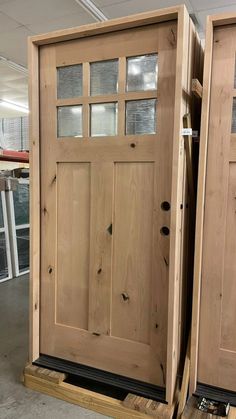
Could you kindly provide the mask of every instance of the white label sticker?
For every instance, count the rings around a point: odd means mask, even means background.
[[[182,136],[192,136],[192,128],[183,128],[182,131]]]

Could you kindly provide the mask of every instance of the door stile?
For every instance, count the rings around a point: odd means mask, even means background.
[[[48,48],[41,47],[40,72],[40,119],[45,122],[41,126],[41,217],[41,234],[43,238],[43,244],[41,241],[41,334],[40,351],[42,352],[48,335],[53,335],[52,330],[55,320],[56,311],[55,310],[55,290],[57,278],[57,244],[56,225],[55,221],[57,216],[56,202],[57,176],[57,169],[55,157],[54,147],[56,135],[55,131],[56,123],[56,72],[54,71],[55,55],[55,49],[53,45]],[[42,317],[45,321],[42,330]]]
[[[111,329],[111,308],[112,264],[113,212],[114,169],[114,164],[106,162],[93,162],[91,165],[91,201],[90,234],[90,264],[89,287],[89,317],[88,330],[94,334],[101,335],[110,335]]]

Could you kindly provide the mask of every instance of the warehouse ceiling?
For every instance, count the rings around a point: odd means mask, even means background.
[[[76,0],[0,0],[0,56],[12,61],[22,66],[27,67],[27,37],[45,32],[72,27],[94,22],[96,20],[85,9],[80,6]],[[109,19],[120,17],[132,14],[181,4],[182,0],[93,0],[93,2],[103,13]],[[23,106],[27,105],[27,77],[24,70],[10,68],[6,62],[0,60],[0,99],[18,104]],[[184,0],[190,14],[194,13],[200,35],[204,39],[205,20],[207,15],[229,11],[236,11],[236,1],[228,0]],[[22,113],[11,109],[7,110],[0,106],[0,117],[7,116],[17,115]]]

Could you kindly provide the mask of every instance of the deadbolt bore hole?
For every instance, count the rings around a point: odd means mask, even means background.
[[[136,144],[135,143],[131,143],[130,146],[131,148],[135,148],[136,146]]]
[[[164,211],[169,211],[170,209],[170,203],[167,201],[163,201],[161,204],[161,209]]]
[[[169,234],[169,228],[167,226],[163,226],[160,231],[160,233],[164,236],[168,236]]]

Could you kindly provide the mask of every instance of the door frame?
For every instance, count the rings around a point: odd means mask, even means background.
[[[212,64],[214,29],[217,27],[234,24],[236,23],[236,13],[227,13],[208,16],[206,22],[206,35],[204,59],[203,85],[202,104],[202,112],[200,133],[199,167],[198,172],[197,203],[196,213],[195,242],[194,268],[193,289],[192,324],[191,331],[190,375],[190,394],[196,392],[198,371],[198,358],[199,330],[200,326],[199,322],[200,314],[201,292],[202,259],[203,241],[204,218],[205,212],[205,196],[206,182],[207,162],[208,140],[210,104],[211,92]]]
[[[40,131],[39,108],[39,52],[40,46],[105,33],[173,20],[177,21],[176,79],[175,90],[174,115],[173,147],[171,200],[172,204],[170,226],[170,250],[169,273],[168,309],[167,360],[166,391],[166,399],[168,403],[172,404],[175,392],[177,371],[179,364],[179,340],[180,330],[179,325],[180,291],[180,281],[182,266],[182,242],[181,233],[183,217],[183,211],[180,210],[182,201],[184,177],[184,157],[183,138],[181,132],[183,125],[182,120],[183,116],[189,108],[189,99],[191,79],[191,69],[188,67],[192,50],[189,44],[189,37],[191,33],[196,34],[185,5],[173,7],[112,20],[101,23],[96,23],[75,28],[58,31],[47,34],[30,37],[28,43],[29,82],[30,134],[30,265],[30,342],[29,357],[31,362],[35,361],[39,356],[40,290],[40,215],[42,210],[40,200]]]

